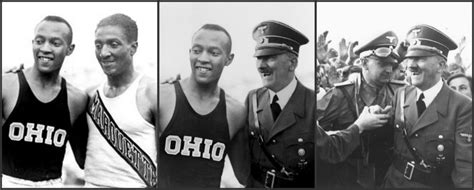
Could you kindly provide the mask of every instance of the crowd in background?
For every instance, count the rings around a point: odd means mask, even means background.
[[[317,42],[317,59],[316,70],[317,74],[316,85],[316,89],[318,100],[330,89],[337,83],[343,82],[348,80],[352,73],[358,73],[362,72],[362,68],[359,63],[359,56],[353,52],[357,47],[359,41],[347,42],[343,37],[339,42],[339,51],[333,48],[329,48],[329,44],[333,41],[327,38],[329,32],[326,31],[319,35]],[[445,82],[453,89],[471,98],[472,94],[472,76],[468,73],[465,72],[471,68],[472,63],[464,63],[461,54],[465,47],[466,37],[464,37],[458,42],[458,48],[452,53],[455,53],[454,60],[448,58],[447,67],[442,77]],[[411,84],[407,77],[405,77],[405,65],[402,60],[397,69],[393,71],[392,79],[404,81],[408,84]]]

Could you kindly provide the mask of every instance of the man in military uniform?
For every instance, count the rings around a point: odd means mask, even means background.
[[[407,37],[408,46],[405,58],[407,69],[407,75],[410,79],[413,86],[408,86],[401,88],[397,91],[393,101],[394,113],[394,137],[395,153],[394,160],[387,173],[384,183],[384,187],[414,188],[423,187],[449,188],[458,187],[472,188],[472,103],[470,99],[449,88],[441,79],[443,71],[446,67],[448,52],[458,47],[449,37],[432,26],[426,25],[417,25],[409,30]]]
[[[345,82],[337,84],[317,103],[318,110],[323,110],[319,120],[320,125],[327,131],[331,131],[344,129],[351,125],[357,118],[365,106],[377,105],[383,108],[390,104],[393,96],[396,89],[404,85],[403,82],[395,81],[391,81],[394,69],[398,67],[399,56],[394,50],[398,41],[397,37],[393,31],[387,31],[359,48],[355,53],[359,55],[362,69],[362,73],[356,77]],[[391,138],[394,130],[388,125],[387,126],[363,133],[360,138],[361,144],[349,157],[346,161],[338,164],[330,164],[323,162],[318,162],[318,187],[358,187],[373,188],[380,185],[383,181],[383,177],[390,163],[391,148],[393,145]]]
[[[248,118],[251,158],[251,169],[252,177],[249,187],[314,187],[314,148],[316,95],[314,91],[307,88],[300,83],[295,76],[295,70],[298,64],[298,55],[300,46],[305,44],[309,41],[302,33],[287,25],[278,21],[264,21],[256,26],[253,32],[253,38],[257,43],[254,56],[258,59],[256,65],[264,87],[250,91],[246,100],[246,105],[248,109]]]
[[[340,162],[344,160],[359,145],[360,141],[359,135],[364,131],[370,130],[384,126],[387,122],[390,115],[386,113],[369,113],[369,107],[364,107],[362,112],[354,123],[352,124],[346,129],[335,132],[331,135],[327,134],[325,130],[321,128],[318,122],[315,124],[317,125],[316,132],[316,151],[318,160],[334,163]]]

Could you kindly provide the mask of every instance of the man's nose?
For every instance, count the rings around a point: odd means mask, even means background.
[[[100,56],[101,58],[105,58],[111,55],[109,48],[107,46],[103,46],[101,50],[100,51]]]
[[[209,55],[210,54],[205,51],[203,51],[198,57],[198,61],[201,62],[209,62],[210,60]]]
[[[263,68],[268,67],[267,61],[268,63],[267,59],[261,58],[257,58],[256,64],[257,66],[257,68]]]
[[[45,52],[52,52],[51,44],[49,42],[45,42],[45,43],[41,45],[40,50],[40,51]]]

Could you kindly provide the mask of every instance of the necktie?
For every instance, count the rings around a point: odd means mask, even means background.
[[[277,102],[279,100],[277,95],[275,94],[273,98],[272,103],[270,105],[271,108],[274,121],[276,120],[281,111],[281,107],[280,106]]]
[[[416,103],[417,104],[418,116],[419,118],[425,110],[426,108],[426,106],[423,100],[424,99],[424,95],[422,92],[419,98]]]

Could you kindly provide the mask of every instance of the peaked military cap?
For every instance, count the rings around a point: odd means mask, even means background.
[[[279,21],[270,20],[262,22],[255,27],[253,31],[253,38],[257,43],[254,56],[256,57],[260,56],[264,56],[280,54],[286,52],[290,52],[298,55],[300,46],[305,44],[309,42],[308,38],[300,32],[293,28]]]
[[[431,26],[424,24],[414,26],[410,29],[407,35],[407,41],[409,45],[405,57],[417,57],[439,55],[447,60],[448,52],[457,48],[457,46],[455,42],[445,34],[437,29]]]
[[[361,53],[365,53],[365,51],[369,51],[374,50],[381,47],[386,47],[391,49],[390,55],[394,55],[392,56],[396,59],[400,59],[398,53],[394,50],[398,43],[398,38],[396,34],[392,31],[387,31],[378,36],[374,39],[359,47],[355,52],[355,54],[362,56]]]

